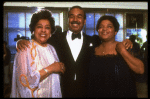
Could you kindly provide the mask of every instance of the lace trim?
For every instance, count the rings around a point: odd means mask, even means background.
[[[104,55],[94,55],[97,57],[111,57],[118,56],[118,54],[108,54]]]

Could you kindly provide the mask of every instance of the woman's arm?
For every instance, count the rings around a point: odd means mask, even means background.
[[[116,45],[116,49],[121,55],[127,63],[132,70],[136,73],[139,74],[143,74],[144,72],[144,66],[143,62],[139,59],[130,54],[125,48],[125,47],[122,42],[120,42]]]
[[[64,73],[65,72],[65,68],[63,63],[61,62],[54,62],[54,63],[47,67],[43,69],[42,69],[39,71],[40,75],[40,82],[46,78],[48,76],[53,73]]]
[[[42,81],[46,78],[51,74],[54,73],[59,73],[57,72],[64,73],[65,72],[65,68],[63,63],[59,62],[54,62],[54,63],[47,67],[43,69],[42,69],[39,71],[40,75],[40,83]],[[32,90],[34,91],[39,87],[36,87]],[[45,69],[47,70],[44,70]]]

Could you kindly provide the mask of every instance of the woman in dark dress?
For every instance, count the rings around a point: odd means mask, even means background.
[[[96,29],[98,31],[100,39],[102,40],[102,42],[99,46],[94,49],[94,53],[91,57],[91,60],[89,68],[89,97],[116,97],[114,98],[120,97],[118,98],[123,97],[127,98],[130,97],[137,97],[136,90],[136,86],[134,80],[134,74],[143,74],[144,72],[144,67],[143,62],[139,59],[133,56],[133,54],[129,53],[126,49],[126,44],[123,43],[125,42],[119,42],[115,41],[115,36],[117,33],[119,29],[119,24],[116,18],[111,16],[102,16],[98,21],[98,23]]]

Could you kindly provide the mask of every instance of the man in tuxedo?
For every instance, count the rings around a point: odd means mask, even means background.
[[[84,12],[82,8],[78,6],[75,6],[71,8],[68,14],[69,22],[69,30],[62,33],[63,34],[59,37],[58,38],[60,39],[52,38],[50,40],[51,44],[55,47],[56,51],[61,62],[63,62],[65,65],[65,69],[66,69],[65,73],[61,76],[61,80],[62,96],[65,97],[86,97],[87,86],[88,72],[88,63],[91,50],[90,49],[90,44],[92,44],[92,40],[91,37],[86,35],[82,30],[83,27],[86,22],[86,17]]]

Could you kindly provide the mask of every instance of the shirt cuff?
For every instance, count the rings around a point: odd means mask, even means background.
[[[17,48],[17,43],[21,40],[23,39],[19,39],[16,43],[16,50]]]

